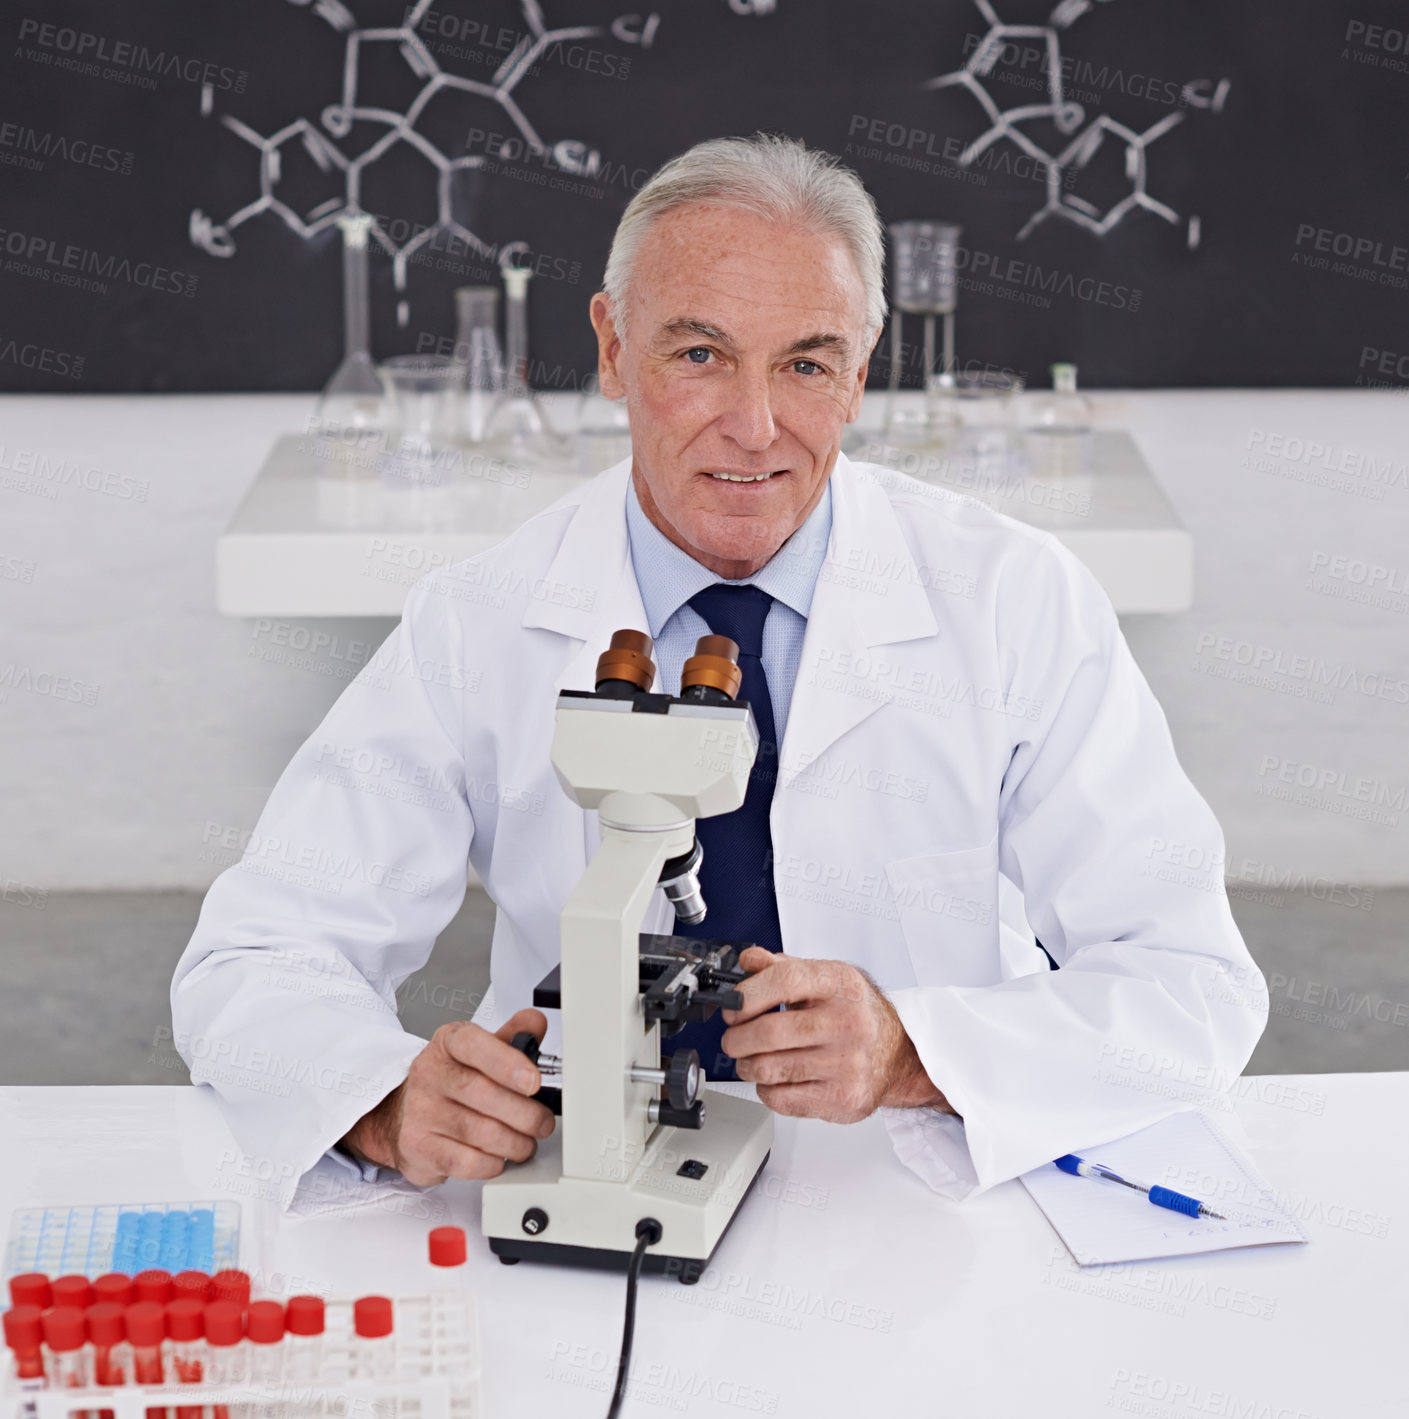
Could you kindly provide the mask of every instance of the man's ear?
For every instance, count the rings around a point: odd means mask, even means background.
[[[605,292],[600,291],[592,296],[589,308],[591,321],[598,340],[598,375],[601,392],[606,399],[615,400],[624,397],[626,391],[620,369],[622,342],[617,332],[610,299]]]
[[[858,418],[861,410],[869,369],[869,358],[880,338],[881,327],[878,327],[866,358],[861,361],[851,393],[850,402],[845,422],[852,423]]]

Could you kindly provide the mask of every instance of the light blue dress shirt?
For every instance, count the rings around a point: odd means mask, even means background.
[[[705,620],[686,603],[695,594],[713,584],[754,585],[775,598],[764,625],[761,659],[769,688],[778,742],[782,743],[815,585],[826,556],[832,523],[830,482],[808,518],[762,569],[739,581],[725,581],[670,541],[648,518],[637,499],[633,483],[628,483],[626,515],[633,566],[646,613],[663,691],[677,695],[684,662],[693,653],[698,638],[711,632]]]

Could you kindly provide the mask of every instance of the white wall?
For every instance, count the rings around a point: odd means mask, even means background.
[[[92,397],[0,397],[0,678],[0,784],[0,885],[11,904],[59,889],[202,888],[236,855],[217,840],[251,826],[276,775],[361,662],[353,641],[377,643],[391,628],[389,620],[307,622],[338,637],[338,647],[301,664],[275,663],[271,638],[214,611],[213,547],[277,434],[304,426],[312,396]],[[1128,641],[1165,708],[1185,767],[1218,814],[1227,834],[1232,878],[1303,872],[1341,883],[1409,883],[1409,413],[1409,399],[1385,392],[1172,392],[1098,396],[1098,415],[1132,431],[1196,542],[1196,607],[1184,616],[1126,618]],[[1391,569],[1402,591],[1387,610],[1309,589],[1314,555],[1358,559],[1324,585],[1354,591],[1364,563]],[[1278,780],[1263,768],[1269,755],[1298,774],[1333,778],[1320,804],[1290,803],[1257,792]],[[1405,806],[1394,826],[1350,817],[1358,781]],[[1267,687],[1211,676],[1259,657],[1273,666]],[[1330,704],[1296,696],[1316,674],[1339,679]],[[1388,675],[1392,699],[1373,694]]]

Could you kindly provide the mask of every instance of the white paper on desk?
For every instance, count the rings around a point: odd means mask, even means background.
[[[1194,1218],[1151,1204],[1145,1196],[1112,1183],[1069,1175],[1050,1163],[1022,1176],[1021,1181],[1080,1266],[1178,1256],[1240,1247],[1309,1240],[1298,1222],[1279,1204],[1274,1193],[1251,1164],[1202,1113],[1187,1110],[1113,1143],[1079,1151],[1084,1160],[1104,1164],[1129,1179],[1148,1185],[1162,1185],[1202,1200],[1229,1219]]]

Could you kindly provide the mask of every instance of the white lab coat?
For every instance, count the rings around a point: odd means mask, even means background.
[[[928,1072],[964,1121],[919,1110],[886,1111],[898,1158],[955,1199],[1066,1153],[1114,1139],[1225,1090],[1246,1062],[1267,1018],[1266,989],[1233,921],[1224,891],[1220,826],[1178,764],[1163,713],[1129,652],[1108,599],[1087,569],[1052,537],[960,496],[839,455],[833,474],[833,534],[811,609],[771,813],[780,924],[789,954],[856,962],[889,994]],[[410,593],[400,625],[297,753],[273,790],[244,856],[212,885],[172,986],[175,1042],[199,1079],[215,1087],[252,1169],[278,1180],[286,1204],[300,1175],[401,1079],[424,1042],[399,1027],[394,992],[426,959],[466,892],[467,858],[497,906],[487,1024],[520,1009],[559,954],[558,914],[597,844],[595,821],[561,791],[548,759],[558,690],[592,688],[596,659],[617,627],[646,627],[623,515],[630,463],[621,463],[534,518],[490,552],[427,576]],[[645,929],[669,929],[670,911],[658,891]],[[1061,967],[1051,972],[1032,943],[1032,930]]]

